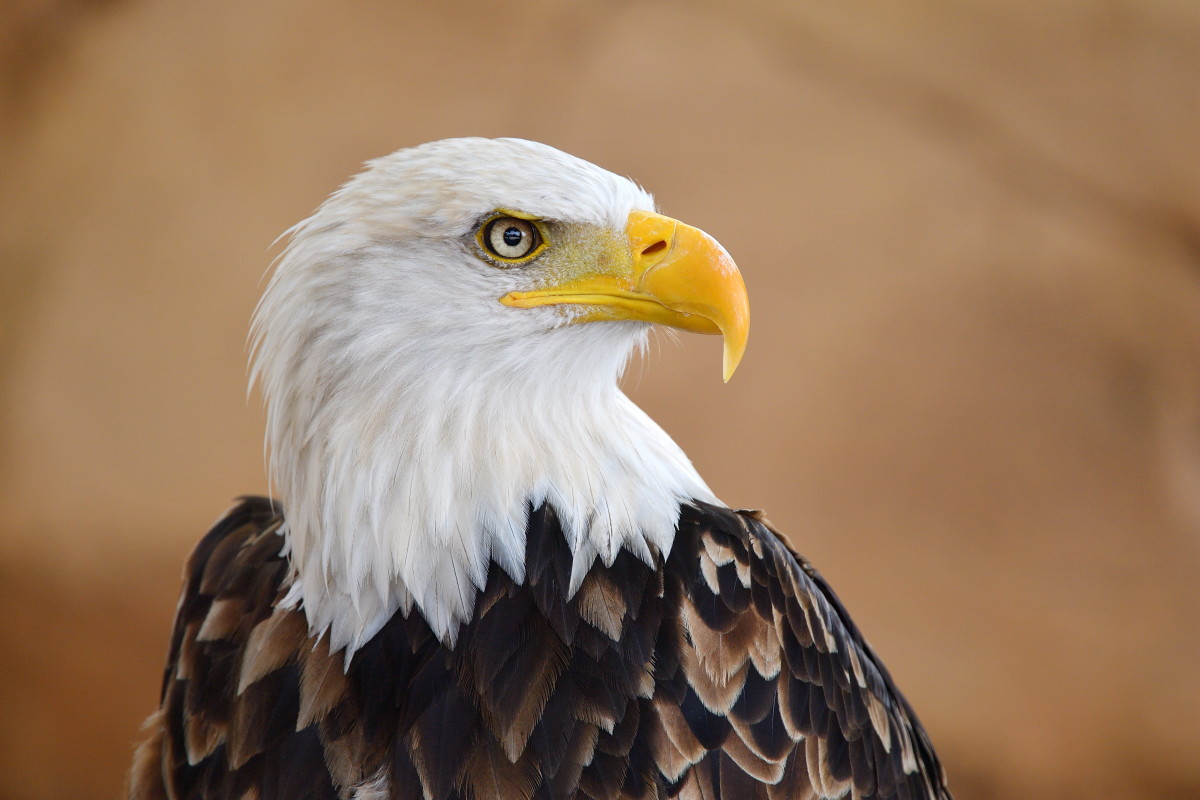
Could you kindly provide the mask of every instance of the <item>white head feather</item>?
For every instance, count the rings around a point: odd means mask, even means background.
[[[633,347],[645,340],[648,325],[636,321],[571,325],[562,307],[515,309],[497,301],[508,292],[529,289],[526,272],[489,265],[475,251],[474,230],[495,209],[516,209],[541,217],[600,226],[620,235],[631,210],[653,210],[652,198],[632,182],[547,146],[522,140],[454,139],[427,144],[377,159],[294,229],[253,319],[252,377],[264,391],[271,478],[284,504],[294,583],[284,603],[303,606],[313,633],[329,632],[332,649],[346,647],[347,659],[399,609],[410,610],[414,602],[439,638],[452,644],[493,562],[521,582],[528,509],[548,502],[557,512],[574,556],[573,591],[597,556],[610,564],[623,546],[643,558],[670,549],[681,501],[715,499],[678,446],[619,390],[617,382]]]

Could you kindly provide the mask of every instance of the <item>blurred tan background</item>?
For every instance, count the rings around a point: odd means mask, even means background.
[[[371,156],[451,135],[515,135],[543,140],[645,183],[666,212],[714,233],[738,259],[751,290],[755,327],[739,375],[723,387],[715,339],[665,340],[627,376],[630,392],[683,444],[719,494],[733,505],[763,507],[831,580],[924,718],[961,798],[1200,798],[1200,6],[1190,0],[817,2],[309,2],[12,0],[0,17],[0,798],[110,798],[118,795],[140,721],[154,706],[183,559],[233,495],[264,491],[260,409],[244,392],[246,325],[276,238]]]

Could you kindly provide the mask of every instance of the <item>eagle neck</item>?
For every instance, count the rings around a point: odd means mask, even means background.
[[[597,560],[610,565],[624,548],[648,563],[670,551],[682,504],[693,500],[716,501],[677,444],[620,390],[616,381],[628,350],[601,341],[591,352],[575,352],[573,359],[514,359],[511,343],[475,355],[471,369],[447,366],[408,352],[403,364],[377,370],[368,391],[336,392],[292,413],[293,420],[308,420],[273,447],[273,465],[294,464],[293,469],[272,469],[285,504],[293,583],[284,603],[304,607],[313,633],[328,632],[333,649],[345,648],[347,660],[396,613],[421,613],[437,636],[452,646],[461,625],[470,619],[493,561],[515,582],[524,582],[526,532],[530,510],[547,505],[557,514],[572,558],[571,594]]]

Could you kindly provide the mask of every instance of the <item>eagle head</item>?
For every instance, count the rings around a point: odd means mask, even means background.
[[[617,382],[629,356],[653,324],[724,336],[724,373],[727,381],[742,356],[749,327],[745,285],[727,252],[709,235],[654,212],[653,198],[633,182],[542,144],[522,140],[469,138],[434,142],[376,159],[292,230],[252,322],[252,378],[264,393],[270,477],[284,506],[293,582],[284,603],[303,606],[313,633],[329,632],[331,646],[352,654],[397,610],[417,606],[437,635],[451,645],[493,563],[521,582],[528,510],[548,502],[558,514],[573,555],[573,582],[576,586],[597,557],[610,564],[623,546],[648,561],[669,550],[681,502],[715,499],[679,447],[620,391]]]

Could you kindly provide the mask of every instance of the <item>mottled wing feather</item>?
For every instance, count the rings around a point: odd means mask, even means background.
[[[396,614],[345,666],[341,653],[329,653],[327,640],[310,638],[302,611],[276,608],[291,579],[282,547],[282,510],[263,498],[248,498],[233,509],[199,544],[186,570],[158,711],[147,721],[148,739],[137,751],[131,776],[131,798],[158,798],[515,800],[668,798],[793,800],[813,797],[948,798],[936,760],[917,721],[827,586],[755,517],[704,505],[686,506],[670,557],[653,554],[654,566],[623,550],[611,565],[596,563],[570,598],[571,559],[558,518],[548,506],[530,510],[526,547],[526,582],[518,586],[495,564],[454,649],[441,645],[419,614]]]
[[[327,651],[312,652],[302,613],[277,611],[274,607],[287,572],[287,561],[279,554],[285,540],[278,534],[282,519],[277,508],[263,498],[247,498],[230,510],[201,541],[188,562],[164,675],[160,709],[146,722],[150,736],[138,749],[131,774],[130,796],[136,798],[336,798],[316,728],[296,725],[302,673],[324,671],[318,662],[329,657]]]
[[[655,709],[673,747],[660,747],[663,773],[677,773],[680,761],[699,761],[678,787],[681,797],[719,798],[756,796],[765,790],[770,798],[950,798],[942,769],[919,721],[828,585],[804,560],[793,553],[757,514],[698,504],[684,510],[675,546],[665,566],[666,581],[679,581],[680,615],[664,625],[663,636],[677,639],[678,660],[659,665]]]

